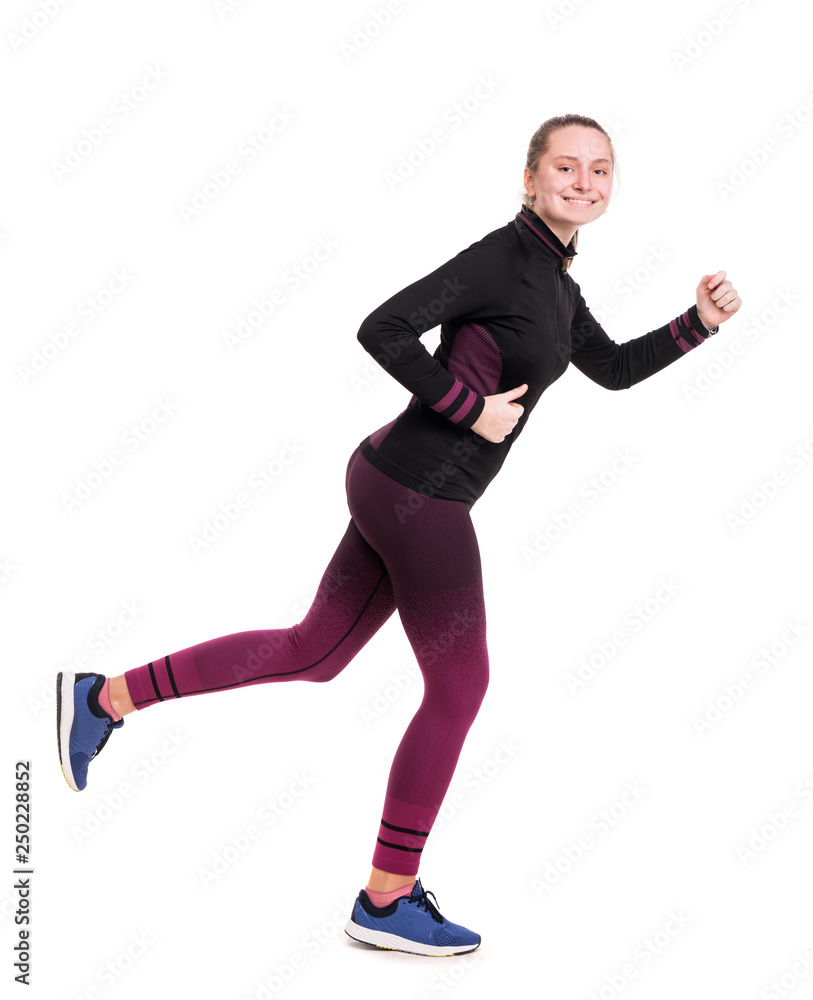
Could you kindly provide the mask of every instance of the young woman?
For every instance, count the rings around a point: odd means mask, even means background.
[[[357,445],[345,469],[350,522],[321,580],[313,603],[302,622],[290,628],[240,632],[185,648],[111,678],[92,673],[60,673],[57,680],[57,726],[60,761],[70,787],[85,789],[88,765],[129,713],[177,698],[259,684],[297,680],[324,682],[336,676],[397,609],[423,674],[424,695],[392,762],[368,884],[360,891],[345,931],[354,939],[382,947],[425,955],[459,954],[478,948],[481,936],[444,918],[417,877],[421,854],[451,780],[467,733],[485,696],[489,670],[480,554],[469,511],[499,470],[544,390],[571,364],[608,390],[624,389],[656,373],[702,343],[742,306],[724,271],[701,277],[693,304],[663,326],[620,345],[611,340],[591,314],[568,270],[575,255],[579,229],[607,211],[616,159],[609,134],[592,118],[567,114],[546,120],[531,138],[524,173],[525,197],[515,217],[380,305],[363,322],[357,336],[364,348],[413,395],[403,412]],[[440,346],[431,356],[419,338],[440,322]]]

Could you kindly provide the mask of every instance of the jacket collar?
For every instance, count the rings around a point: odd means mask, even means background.
[[[573,239],[566,247],[542,219],[527,205],[523,204],[520,210],[516,215],[516,224],[519,228],[527,230],[550,258],[559,261],[565,258],[572,258],[576,256],[577,252],[573,244]]]

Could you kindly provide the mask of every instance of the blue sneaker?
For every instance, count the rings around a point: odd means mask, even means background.
[[[56,689],[58,751],[63,773],[70,787],[77,791],[83,790],[87,784],[87,772],[89,763],[104,747],[113,729],[121,728],[125,722],[123,718],[116,722],[99,706],[98,695],[106,679],[105,675],[94,673],[84,673],[58,672]]]
[[[424,891],[418,878],[410,895],[399,897],[386,907],[375,907],[364,888],[360,891],[345,929],[346,933],[355,940],[382,948],[426,956],[452,956],[475,950],[481,943],[480,935],[448,920],[441,915],[436,905],[437,901],[433,893]],[[433,905],[429,895],[435,900]]]

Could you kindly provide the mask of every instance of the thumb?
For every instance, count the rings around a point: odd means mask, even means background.
[[[528,387],[527,384],[522,384],[522,385],[506,392],[502,394],[504,398],[511,399],[515,398],[524,394]]]

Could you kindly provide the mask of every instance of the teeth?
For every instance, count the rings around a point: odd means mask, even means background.
[[[588,200],[580,199],[567,198],[563,199],[572,203],[581,204],[592,204],[592,202]]]

